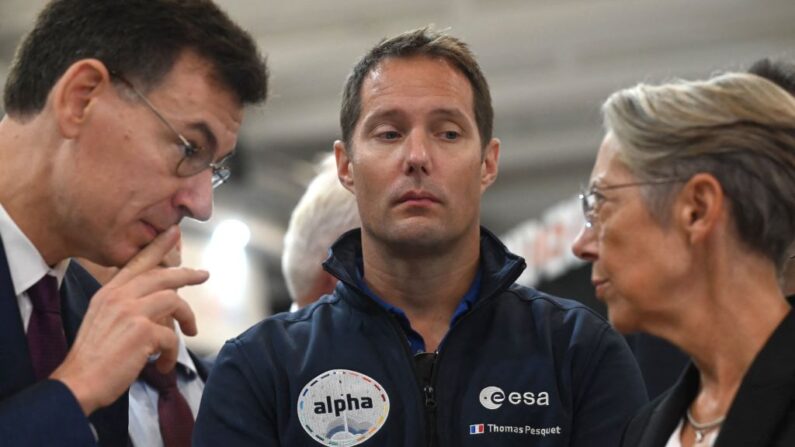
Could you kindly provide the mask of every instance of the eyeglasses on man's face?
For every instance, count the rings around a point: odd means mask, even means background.
[[[213,162],[214,153],[201,146],[192,143],[180,133],[175,128],[154,106],[147,97],[134,87],[129,81],[119,74],[113,73],[110,75],[121,82],[135,94],[145,105],[175,136],[179,147],[182,153],[182,157],[178,163],[176,169],[176,175],[180,177],[189,177],[198,174],[208,168],[212,170],[212,187],[216,188],[227,181],[231,175],[231,171],[229,167],[224,165],[231,155],[231,153],[218,162]]]
[[[673,183],[684,181],[681,179],[660,179],[658,180],[626,183],[614,185],[600,186],[593,185],[582,191],[579,195],[585,220],[585,228],[592,228],[596,220],[596,216],[599,206],[605,198],[602,191],[638,186],[657,185]]]

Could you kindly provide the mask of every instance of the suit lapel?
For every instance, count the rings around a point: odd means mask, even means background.
[[[745,376],[724,423],[716,443],[716,447],[747,447],[768,445],[775,436],[781,423],[790,407],[795,390],[795,351],[792,347],[792,341],[795,336],[795,314],[792,310],[775,331],[753,362]]]
[[[76,262],[71,262],[66,274],[61,288],[62,306],[62,315],[64,322],[64,328],[70,348],[74,340],[78,329],[87,310],[90,299],[100,287],[96,280]],[[89,418],[99,437],[101,445],[121,446],[128,445],[129,440],[128,431],[128,393],[124,392],[122,396],[109,406],[95,411]]]
[[[209,373],[211,367],[211,363],[199,357],[193,352],[189,348],[187,351],[193,362],[197,372],[202,381],[206,384]]]
[[[62,302],[62,317],[69,347],[73,344],[78,330],[87,311],[91,297],[98,291],[101,286],[85,269],[76,262],[72,261],[66,271],[60,291]]]
[[[649,422],[641,440],[638,446],[647,447],[664,447],[671,435],[681,421],[686,409],[698,391],[699,376],[696,367],[690,363],[677,382],[654,410],[650,417]]]
[[[34,384],[35,380],[28,350],[26,338],[2,240],[0,240],[0,400]],[[73,262],[67,271],[60,291],[62,299],[62,316],[68,344],[71,347],[88,306],[90,298],[100,286],[82,267]],[[118,400],[111,405],[96,411],[89,418],[97,432],[101,445],[128,445],[128,398],[126,392]]]
[[[35,383],[35,379],[27,345],[27,340],[24,330],[16,295],[2,241],[0,239],[0,400]]]

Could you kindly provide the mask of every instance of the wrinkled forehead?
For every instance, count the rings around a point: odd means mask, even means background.
[[[421,55],[404,57],[389,57],[382,60],[369,71],[363,80],[361,92],[363,99],[386,90],[429,89],[437,88],[456,93],[471,106],[473,102],[473,89],[469,80],[460,69],[446,58]]]
[[[475,124],[473,91],[468,79],[446,59],[426,56],[414,56],[402,58],[392,57],[382,61],[368,73],[362,85],[361,96],[361,111],[357,127],[374,113],[379,114],[389,113],[394,114],[406,113],[412,115],[427,113],[461,115],[470,124]]]

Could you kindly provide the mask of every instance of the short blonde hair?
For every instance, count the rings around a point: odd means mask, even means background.
[[[744,73],[728,73],[703,81],[680,81],[658,86],[641,84],[612,94],[602,107],[606,130],[613,134],[620,147],[618,156],[640,180],[669,179],[687,179],[699,172],[709,173],[719,181],[728,199],[734,224],[741,240],[752,249],[770,258],[780,267],[795,232],[795,98],[775,84],[756,75]],[[643,188],[644,196],[651,211],[661,223],[667,222],[670,201],[681,184],[673,183]]]

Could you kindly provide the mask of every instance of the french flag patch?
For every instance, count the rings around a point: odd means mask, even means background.
[[[470,425],[470,435],[481,434],[485,433],[485,428],[484,424],[472,424],[474,425]]]

